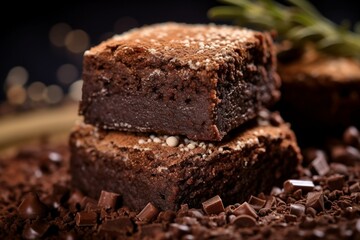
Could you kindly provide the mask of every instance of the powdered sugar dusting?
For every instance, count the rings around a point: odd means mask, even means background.
[[[222,62],[234,61],[234,57],[231,55],[241,52],[236,50],[244,48],[245,44],[257,42],[257,38],[255,37],[256,31],[233,26],[209,24],[209,25],[196,24],[162,23],[134,29],[120,35],[116,35],[111,39],[100,45],[103,47],[109,45],[113,46],[115,45],[119,46],[118,50],[123,51],[131,49],[135,47],[143,49],[151,55],[161,56],[162,58],[167,59],[171,62],[175,62],[175,57],[177,64],[188,65],[190,69],[197,70],[203,68],[207,69],[216,67]],[[89,51],[97,51],[96,47]]]

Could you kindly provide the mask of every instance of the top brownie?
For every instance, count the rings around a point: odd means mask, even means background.
[[[164,23],[139,28],[114,37],[85,52],[83,66],[83,95],[80,107],[80,114],[84,116],[85,122],[104,129],[140,132],[152,132],[175,135],[184,135],[193,140],[204,140],[219,141],[231,130],[256,117],[259,109],[269,106],[278,100],[280,80],[276,71],[276,58],[272,40],[269,34],[231,26],[178,24],[174,23]]]

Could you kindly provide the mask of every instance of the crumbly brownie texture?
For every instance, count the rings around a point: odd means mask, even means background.
[[[282,184],[272,189],[271,194],[259,194],[246,199],[247,203],[237,200],[229,205],[225,204],[223,209],[221,204],[222,194],[208,201],[200,202],[201,208],[190,208],[185,204],[177,211],[157,211],[155,205],[150,204],[141,211],[131,211],[120,202],[115,206],[114,197],[120,199],[128,193],[117,197],[116,193],[103,192],[102,197],[98,199],[93,199],[83,195],[75,188],[70,188],[70,178],[68,174],[69,156],[68,148],[64,146],[53,147],[45,146],[37,146],[20,150],[16,156],[8,158],[0,157],[0,239],[174,239],[268,239],[272,240],[291,239],[360,239],[360,140],[357,128],[349,128],[344,135],[344,141],[337,142],[326,149],[304,149],[303,169],[298,182],[287,180],[284,185],[288,191],[282,190]]]
[[[181,204],[186,203],[193,207],[199,207],[200,202],[216,194],[221,194],[225,203],[245,200],[252,194],[270,190],[272,185],[294,174],[301,159],[294,135],[287,124],[282,123],[276,127],[262,122],[263,126],[247,126],[248,129],[235,132],[221,143],[208,143],[191,141],[183,138],[175,137],[139,135],[123,132],[107,132],[99,130],[91,125],[79,124],[70,137],[70,143],[72,155],[71,170],[73,185],[77,187],[92,197],[97,198],[102,190],[123,193],[123,203],[130,208],[138,210],[150,201],[163,210],[174,210],[179,208]],[[171,138],[178,142],[179,146],[171,147],[172,143]]]
[[[270,34],[228,26],[204,25],[194,25],[166,23],[144,27],[116,36],[85,52],[83,66],[83,96],[80,106],[80,114],[84,115],[85,122],[104,129],[110,129],[123,131],[152,132],[175,135],[184,135],[193,140],[208,140],[219,141],[232,129],[255,117],[258,110],[262,107],[272,105],[279,97],[280,81],[276,72],[276,62],[272,40]]]
[[[309,48],[298,60],[286,63],[279,62],[278,70],[282,80],[282,96],[279,103],[280,111],[285,119],[291,123],[291,124],[300,139],[303,133],[311,133],[311,138],[314,138],[314,133],[319,133],[321,129],[326,133],[334,133],[334,129],[337,128],[342,132],[348,126],[354,124],[360,127],[360,62],[356,60],[347,58],[326,56],[320,54]]]

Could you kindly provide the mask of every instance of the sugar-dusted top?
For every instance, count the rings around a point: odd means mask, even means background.
[[[131,30],[120,35],[116,35],[112,38],[85,52],[85,55],[96,55],[109,48],[116,49],[115,54],[122,54],[133,51],[136,48],[140,48],[152,55],[160,56],[171,61],[179,61],[180,64],[188,64],[190,68],[197,69],[201,67],[206,67],[224,61],[232,61],[236,49],[238,54],[243,52],[245,44],[254,43],[259,40],[255,37],[261,33],[249,29],[232,26],[210,24],[206,25],[198,24],[194,24],[172,23],[168,22],[159,24],[151,25]]]

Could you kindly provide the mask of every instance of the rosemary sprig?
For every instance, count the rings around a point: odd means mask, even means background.
[[[352,57],[360,59],[360,23],[355,24],[355,32],[351,31],[349,25],[338,25],[323,16],[315,7],[305,0],[287,0],[289,7],[271,0],[219,0],[228,5],[213,7],[208,12],[209,18],[216,20],[232,20],[234,24],[251,27],[263,30],[275,30],[280,38],[290,40],[295,48],[303,47],[310,42],[320,51],[330,54],[344,56]]]

